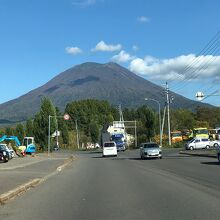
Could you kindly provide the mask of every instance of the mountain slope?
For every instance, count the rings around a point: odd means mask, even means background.
[[[124,107],[136,107],[145,104],[144,97],[152,98],[164,103],[165,99],[164,94],[164,88],[150,82],[140,77],[117,64],[113,63],[102,64],[94,63],[83,63],[85,64],[78,65],[63,72],[55,77],[47,83],[40,87],[18,98],[2,104],[0,106],[0,120],[19,121],[25,120],[29,117],[32,117],[39,109],[42,97],[46,96],[51,98],[55,105],[63,111],[67,103],[75,100],[88,99],[93,99],[106,100],[115,105],[121,104]],[[194,108],[198,105],[205,105],[202,103],[196,102],[174,93],[171,93],[175,100],[171,108]],[[149,102],[146,104],[155,106],[155,103]]]

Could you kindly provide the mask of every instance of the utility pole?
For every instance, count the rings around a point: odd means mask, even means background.
[[[163,115],[162,124],[161,133],[163,137],[164,126],[165,120],[166,109],[166,106],[165,105]]]
[[[168,132],[169,142],[169,146],[171,146],[171,141],[170,126],[170,115],[169,102],[170,104],[169,95],[169,89],[167,81],[166,84],[166,93],[167,105],[167,109],[168,123]]]
[[[79,139],[78,128],[77,119],[75,119],[75,123],[77,135],[76,137],[77,139],[77,147],[79,150]]]

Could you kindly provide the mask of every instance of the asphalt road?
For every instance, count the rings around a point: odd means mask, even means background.
[[[0,219],[14,219],[18,220],[33,219],[39,220],[50,219],[77,219],[81,220],[86,219],[172,219],[219,219],[220,213],[220,166],[215,158],[207,158],[179,155],[177,151],[169,151],[164,152],[164,159],[139,160],[139,151],[129,151],[120,153],[117,158],[102,158],[100,153],[86,152],[78,153],[78,159],[73,164],[57,175],[52,177],[42,184],[35,188],[30,190],[9,203],[0,207]]]

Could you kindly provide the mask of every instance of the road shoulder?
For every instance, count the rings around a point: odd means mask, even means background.
[[[69,154],[57,154],[48,158],[43,155],[36,158],[31,158],[32,160],[31,162],[30,158],[23,159],[25,158],[19,158],[21,159],[16,165],[16,161],[12,162],[14,163],[9,166],[10,160],[7,167],[0,169],[0,173],[1,177],[0,182],[1,187],[0,190],[0,204],[4,204],[13,198],[25,192],[31,188],[36,186],[41,183],[45,181],[52,176],[63,170],[67,166],[73,162],[76,158],[76,156]]]

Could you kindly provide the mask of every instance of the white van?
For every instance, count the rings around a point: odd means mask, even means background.
[[[210,147],[210,140],[207,138],[197,138],[199,137],[192,139],[190,142],[186,143],[185,147],[187,151],[188,150],[201,149],[209,149]]]
[[[112,141],[108,141],[110,142],[105,142],[103,146],[103,157],[108,156],[117,156],[117,150],[116,143]]]

